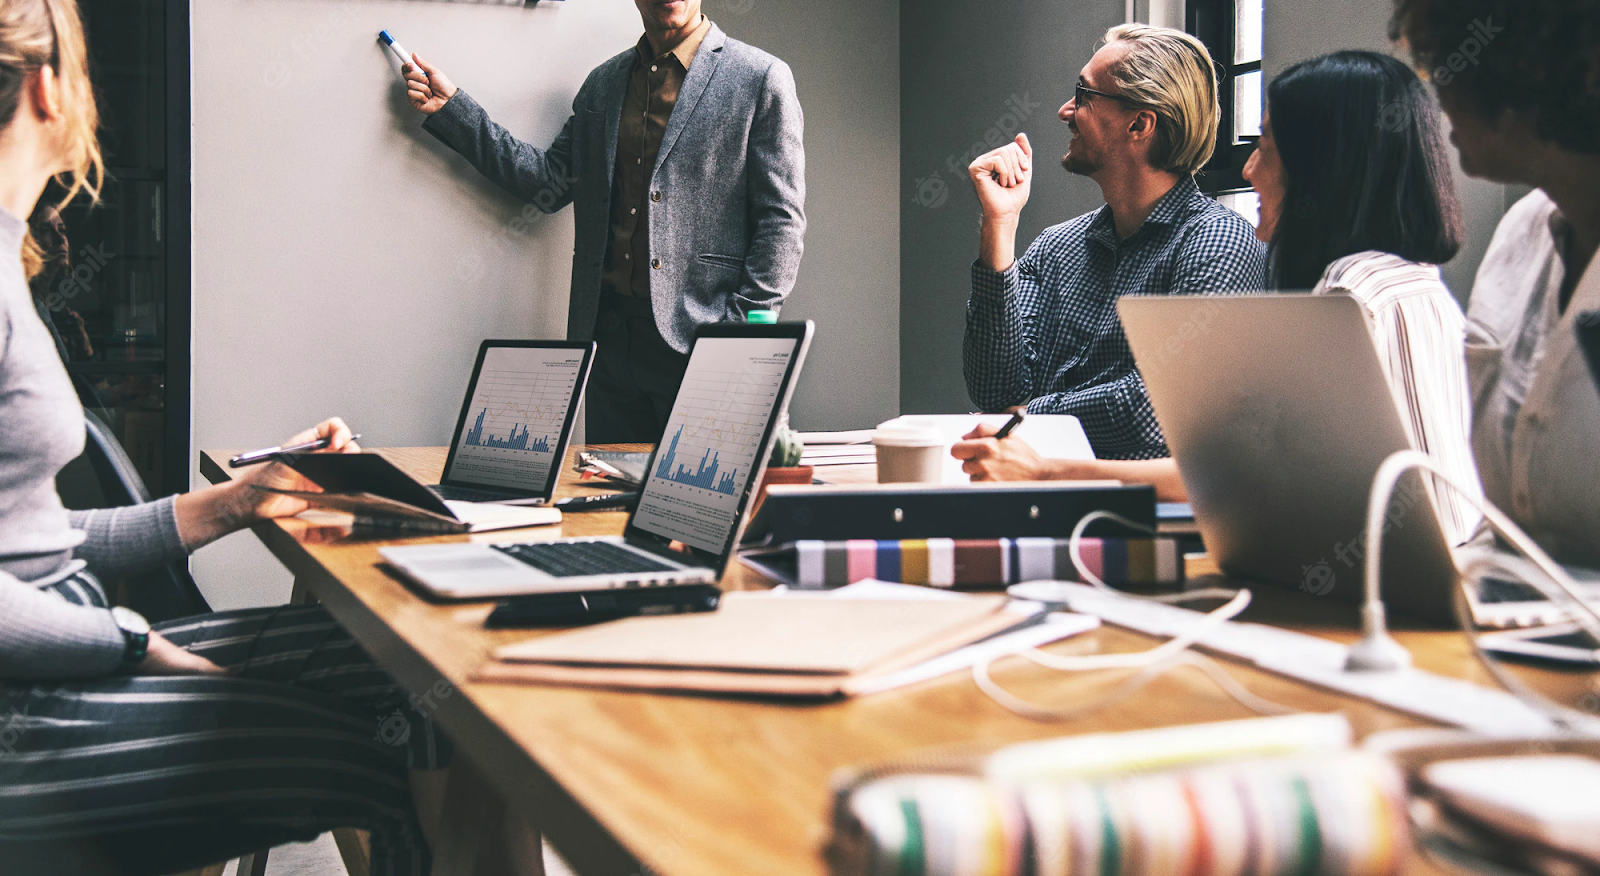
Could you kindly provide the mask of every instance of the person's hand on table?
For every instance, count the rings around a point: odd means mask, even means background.
[[[1025,442],[1015,436],[997,440],[993,437],[1000,428],[981,423],[951,447],[951,455],[963,461],[962,470],[971,476],[974,481],[1004,481],[1047,479],[1047,461]]]
[[[457,88],[444,73],[413,53],[413,63],[404,64],[401,69],[407,84],[408,98],[415,109],[427,115],[435,114],[455,95]]]

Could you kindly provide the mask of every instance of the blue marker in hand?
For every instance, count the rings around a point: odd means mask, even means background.
[[[394,55],[402,65],[415,63],[410,53],[386,30],[381,30],[379,36],[380,40]]]

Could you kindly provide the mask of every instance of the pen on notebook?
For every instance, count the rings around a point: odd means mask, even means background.
[[[1023,421],[1024,417],[1021,412],[1014,412],[1010,418],[993,437],[996,440],[1004,439]]]
[[[283,447],[271,447],[240,454],[230,459],[228,464],[232,468],[236,468],[264,462],[281,455],[311,452],[326,449],[331,443],[331,435],[305,443]],[[361,435],[357,433],[352,436],[351,441],[359,439]]]

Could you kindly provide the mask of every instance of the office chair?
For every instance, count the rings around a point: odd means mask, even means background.
[[[86,444],[84,453],[61,470],[57,478],[57,490],[67,508],[76,510],[117,507],[151,501],[151,495],[130,458],[107,424],[90,411],[85,410]],[[191,615],[210,613],[211,608],[183,563],[170,563],[164,567],[116,582],[106,582],[108,589],[116,590],[113,601],[138,611],[153,623]]]

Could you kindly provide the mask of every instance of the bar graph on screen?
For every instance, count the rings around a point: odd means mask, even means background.
[[[795,343],[792,339],[746,338],[709,338],[698,341],[663,436],[663,445],[645,489],[634,523],[646,529],[708,550],[720,551],[729,534],[728,524],[737,512],[738,500],[757,465],[762,439],[775,409]]]
[[[558,348],[497,347],[488,350],[478,376],[468,411],[477,411],[461,434],[449,477],[487,485],[537,490],[543,486],[554,464],[554,453],[571,404],[582,362],[581,351]]]

